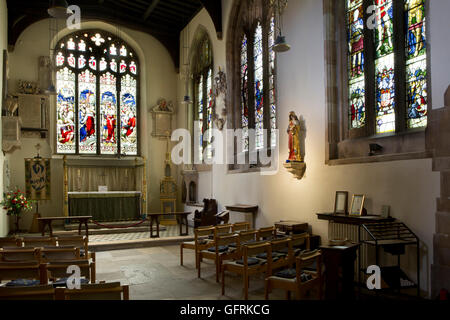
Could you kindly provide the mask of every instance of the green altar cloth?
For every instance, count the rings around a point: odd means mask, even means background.
[[[112,191],[110,192],[69,192],[69,216],[82,216],[91,215],[93,220],[101,222],[110,221],[118,221],[139,219],[141,215],[141,193],[133,191],[126,192],[124,191]]]

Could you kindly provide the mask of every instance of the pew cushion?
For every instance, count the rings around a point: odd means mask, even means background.
[[[225,252],[227,251],[229,247],[227,246],[218,246],[218,250],[220,253]],[[211,248],[206,249],[210,252],[216,252],[216,247],[209,247]]]
[[[38,280],[20,279],[16,279],[6,283],[7,288],[8,287],[18,287],[31,286],[35,286],[40,284],[40,281]]]
[[[248,264],[249,266],[259,264],[260,262],[260,260],[258,259],[249,257],[248,260]],[[235,263],[243,265],[244,263],[243,259],[240,259],[235,261],[237,262]]]

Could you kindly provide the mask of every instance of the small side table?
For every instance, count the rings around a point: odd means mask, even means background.
[[[325,282],[326,286],[325,293],[325,298],[330,300],[343,299],[355,299],[354,284],[354,276],[355,272],[354,263],[357,255],[356,253],[360,244],[347,243],[346,245],[338,246],[334,246],[324,245],[320,247],[322,253],[325,266]],[[340,268],[342,272],[340,276]]]

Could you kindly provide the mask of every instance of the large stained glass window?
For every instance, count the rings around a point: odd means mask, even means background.
[[[249,151],[252,146],[256,151],[265,148],[275,147],[276,143],[276,132],[277,124],[276,117],[277,113],[276,104],[276,66],[276,55],[273,49],[275,41],[275,19],[271,15],[264,24],[260,21],[255,22],[255,26],[251,34],[244,33],[240,41],[240,108],[241,126],[243,130],[242,141],[242,151]],[[255,129],[255,140],[250,142],[248,131],[250,129]],[[253,89],[249,93],[249,81],[253,81]],[[266,128],[267,132],[263,132]]]
[[[406,131],[410,129],[422,128],[427,126],[427,84],[425,0],[405,0],[401,1],[387,0],[347,0],[348,85],[349,91],[349,130],[356,129],[374,125],[374,128],[369,127],[368,133],[380,134]],[[374,28],[364,24],[364,8],[370,9],[374,4],[376,9],[376,22]],[[364,61],[367,55],[373,56],[373,61]],[[366,108],[373,108],[374,113],[368,113]],[[404,88],[406,92],[398,92],[397,88]],[[398,41],[402,36],[405,41]],[[374,41],[366,41],[369,37]]]
[[[70,154],[105,155],[138,155],[138,115],[139,111],[138,88],[138,69],[139,63],[133,50],[121,40],[111,34],[101,31],[86,30],[72,34],[62,39],[56,46],[57,110],[57,153]]]
[[[194,120],[196,124],[197,128],[200,133],[198,150],[196,150],[198,159],[201,161],[212,158],[212,147],[211,142],[212,136],[213,120],[214,108],[213,83],[213,63],[211,46],[207,34],[203,34],[199,42],[198,49],[194,58],[193,75],[194,73],[194,102],[196,106],[194,116]]]

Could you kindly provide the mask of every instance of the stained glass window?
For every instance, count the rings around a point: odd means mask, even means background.
[[[136,79],[132,78],[129,74],[121,78],[121,102],[120,106],[121,128],[121,153],[124,155],[137,155],[137,137],[136,118],[137,114],[136,101]]]
[[[239,41],[240,46],[239,50],[240,58],[239,72],[240,76],[240,124],[243,131],[241,144],[243,152],[259,150],[276,146],[277,141],[276,137],[277,121],[276,90],[276,54],[273,48],[275,41],[275,18],[271,15],[263,24],[262,19],[252,22],[252,33],[248,35],[245,31]],[[254,140],[250,141],[249,132],[250,128],[255,130]]]
[[[194,93],[196,109],[195,110],[194,119],[196,122],[197,128],[200,133],[198,149],[196,151],[199,161],[212,158],[212,147],[211,143],[212,135],[212,131],[206,131],[213,128],[214,100],[212,84],[213,84],[212,54],[210,42],[208,37],[205,33],[199,42],[198,48],[194,60]]]
[[[406,48],[406,66],[407,108],[407,124],[408,128],[415,128],[427,126],[427,87],[426,48],[427,47],[425,30],[426,24],[424,0],[405,0],[405,8],[407,25]]]
[[[79,111],[79,153],[95,154],[97,145],[96,124],[96,77],[90,70],[86,70],[79,74],[78,86],[79,97],[78,101]]]
[[[75,136],[75,74],[65,66],[65,68],[58,70],[56,74],[57,92],[57,151],[63,153],[76,153]]]
[[[275,80],[275,61],[276,55],[274,49],[273,51],[273,47],[275,40],[275,19],[273,16],[270,21],[270,31],[268,39],[269,41],[269,79],[270,101],[270,105],[271,109],[270,116],[271,138],[271,146],[275,147],[277,142],[276,139],[276,116],[277,112],[276,103]]]
[[[57,46],[56,66],[57,104],[57,152],[68,154],[117,155],[138,155],[138,149],[138,62],[136,56],[130,47],[122,41],[107,33],[87,30],[82,33],[74,33],[62,39]],[[120,63],[109,56],[116,56],[120,47]]]
[[[243,151],[248,151],[249,144],[248,137],[249,122],[248,89],[248,60],[247,49],[248,51],[247,40],[248,42],[246,35],[244,35],[242,41],[240,54],[241,60],[240,70],[241,88],[241,116],[242,124],[241,122],[243,132],[242,133],[242,142]]]
[[[348,66],[349,112],[349,129],[361,128],[373,121],[375,127],[373,131],[377,134],[400,132],[410,129],[427,127],[427,84],[425,0],[403,0],[403,3],[391,0],[347,0]],[[377,7],[375,28],[365,28],[363,18],[363,8],[373,4]],[[374,58],[369,65],[373,68],[374,80],[374,91],[368,89],[373,83],[366,75],[368,62],[364,60],[366,52],[374,52]],[[366,108],[366,101],[374,101],[374,117],[367,121]],[[397,87],[402,87],[395,81],[405,81],[406,92],[396,95]],[[395,34],[400,35],[405,38],[404,43],[399,43]],[[373,43],[365,40],[368,34],[373,35]],[[402,13],[404,18],[402,22],[396,20]],[[406,118],[406,124],[401,120],[398,116]],[[404,59],[398,56],[403,54],[403,48],[405,52]],[[403,96],[407,97],[405,101],[401,101]],[[401,28],[400,23],[405,24]]]
[[[363,14],[363,0],[348,0],[347,22],[348,38],[348,49],[349,59],[348,63],[349,93],[349,118],[350,129],[364,127],[366,120],[365,97],[364,61],[364,36],[363,31],[364,27]]]
[[[259,22],[255,30],[254,39],[254,69],[255,109],[255,129],[256,149],[260,149],[263,148],[263,131],[264,123],[263,125],[264,105],[264,89],[263,72],[264,68],[263,63],[263,55],[262,32],[262,27]]]

